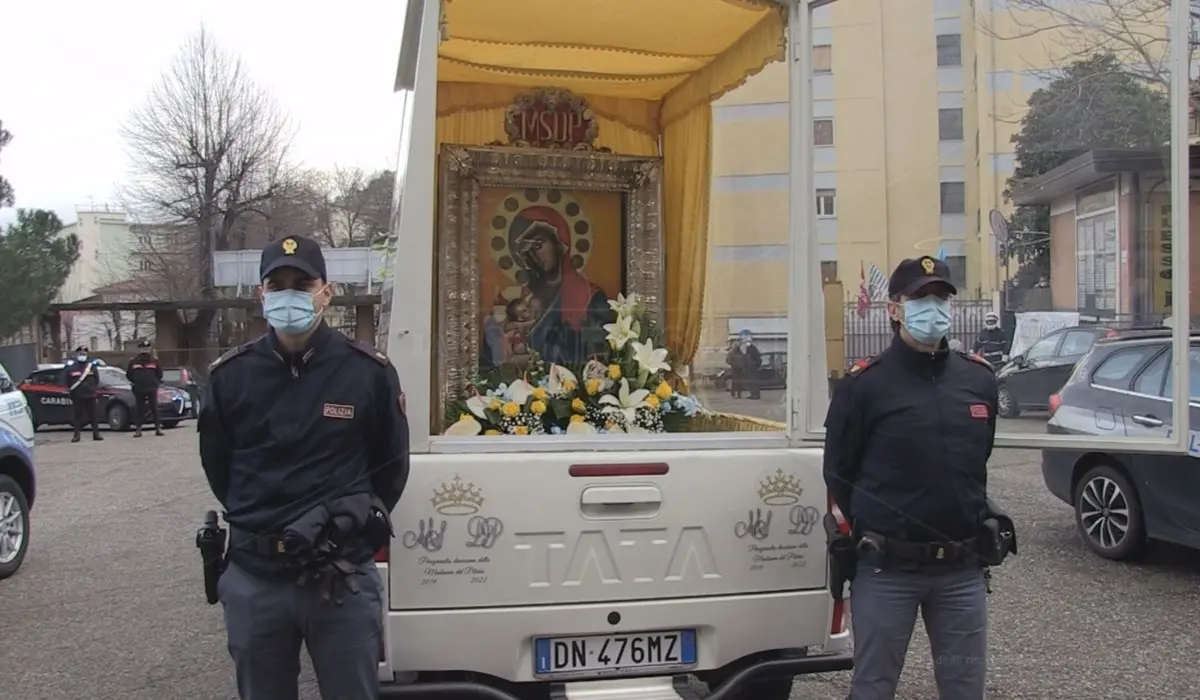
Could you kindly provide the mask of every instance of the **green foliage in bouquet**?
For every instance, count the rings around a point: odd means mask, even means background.
[[[544,363],[536,354],[523,372],[503,367],[474,379],[461,397],[449,404],[445,418],[447,435],[510,435],[677,432],[702,410],[695,398],[678,391],[672,384],[667,350],[661,347],[661,331],[648,317],[644,301],[632,294],[608,301],[617,318],[605,327],[608,353],[575,367]]]

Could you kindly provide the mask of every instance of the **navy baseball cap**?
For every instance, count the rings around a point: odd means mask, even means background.
[[[928,256],[923,256],[918,258],[905,259],[897,265],[889,280],[888,293],[890,297],[905,296],[912,296],[920,289],[930,284],[939,283],[946,285],[951,293],[957,295],[958,291],[954,284],[950,280],[951,274],[948,266],[944,261]]]
[[[272,272],[285,267],[293,268],[315,279],[327,281],[325,260],[319,243],[309,237],[289,236],[280,240],[271,242],[262,250],[259,280],[265,280]]]

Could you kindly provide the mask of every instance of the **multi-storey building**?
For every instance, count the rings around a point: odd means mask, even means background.
[[[816,213],[823,279],[841,279],[848,294],[857,294],[861,271],[874,266],[886,273],[903,258],[926,254],[945,257],[964,297],[989,298],[1003,283],[1003,270],[988,223],[989,211],[1012,212],[1002,195],[1015,167],[1013,140],[1030,95],[1048,82],[1055,66],[1070,58],[1071,41],[1060,31],[1024,31],[1037,25],[1038,17],[1003,0],[858,0],[834,3],[813,11],[812,99]],[[714,104],[713,167],[706,322],[701,363],[713,364],[730,334],[744,328],[767,336],[786,337],[788,194],[788,90],[786,65],[774,64]]]

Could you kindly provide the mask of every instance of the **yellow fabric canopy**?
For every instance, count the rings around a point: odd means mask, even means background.
[[[596,144],[628,155],[662,155],[664,163],[663,205],[667,344],[679,363],[689,363],[698,348],[705,277],[711,161],[711,102],[742,83],[770,62],[784,58],[786,10],[774,0],[444,0],[438,72],[438,142],[480,146],[503,138],[503,109],[520,93],[536,87],[564,88],[588,99],[601,129]]]

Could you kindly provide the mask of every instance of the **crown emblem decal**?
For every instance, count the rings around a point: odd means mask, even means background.
[[[777,469],[775,473],[760,481],[758,492],[759,498],[767,506],[786,506],[798,503],[803,492],[799,479],[790,474],[785,474],[781,469]]]
[[[465,482],[456,474],[450,483],[443,482],[441,486],[434,489],[431,503],[438,514],[449,516],[460,516],[476,514],[482,507],[485,500],[480,490],[471,482]]]

